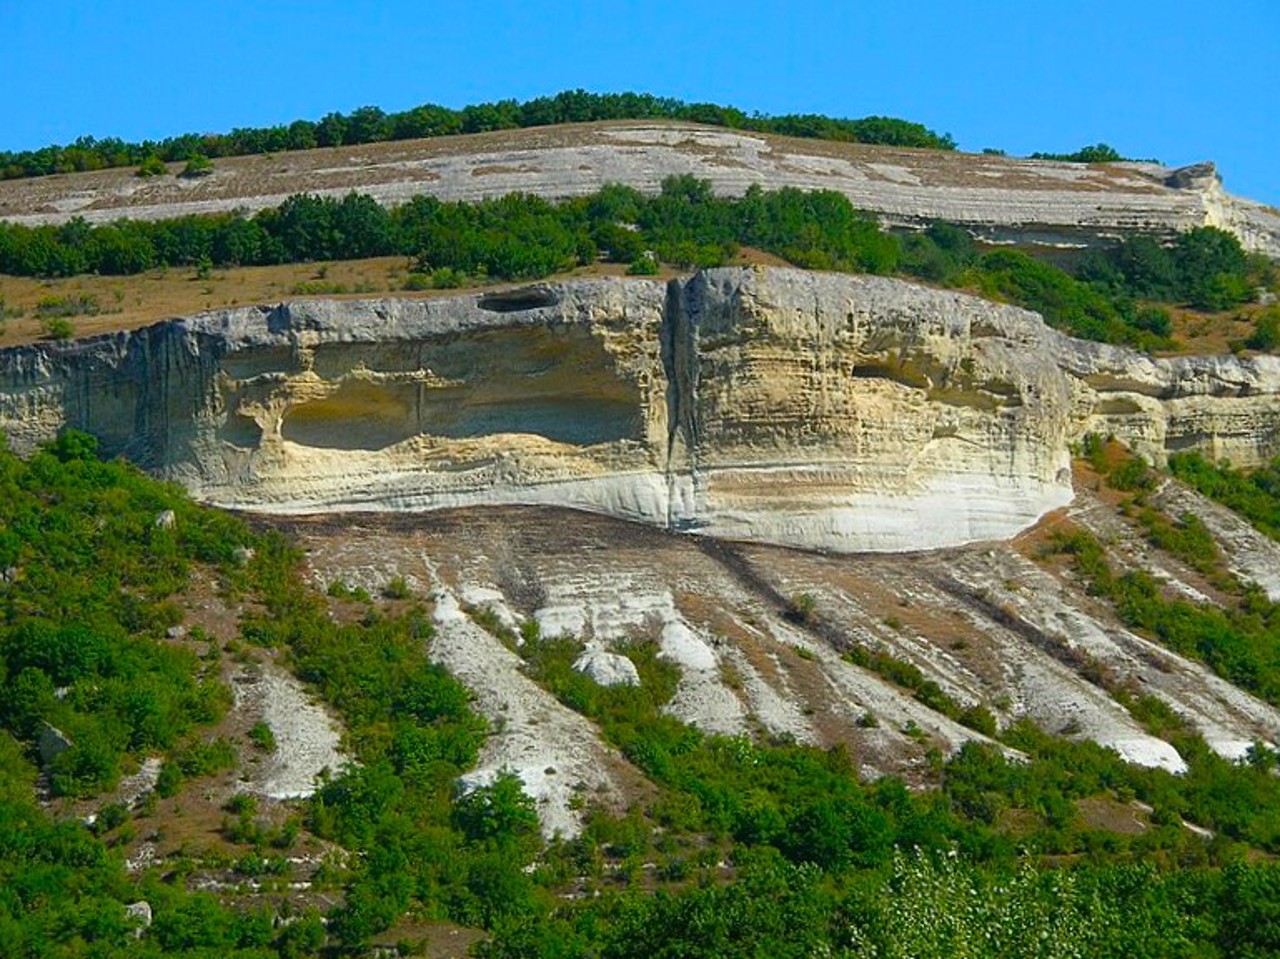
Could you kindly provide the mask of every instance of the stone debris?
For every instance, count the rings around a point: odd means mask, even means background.
[[[233,686],[237,710],[248,718],[266,722],[275,736],[276,750],[261,761],[245,784],[247,789],[273,799],[303,798],[314,794],[318,775],[326,768],[336,775],[348,759],[340,750],[341,730],[336,720],[310,696],[299,680],[291,674],[268,663],[257,676],[239,676]]]
[[[430,645],[431,656],[473,691],[475,707],[491,724],[492,731],[482,749],[477,766],[460,779],[459,787],[463,792],[492,783],[501,772],[510,771],[521,779],[525,792],[535,800],[543,833],[549,838],[557,834],[570,838],[581,832],[584,797],[620,806],[624,792],[620,777],[624,763],[620,756],[602,741],[594,724],[558,701],[523,673],[521,658],[466,616],[452,590],[441,588],[434,594],[436,634]]]

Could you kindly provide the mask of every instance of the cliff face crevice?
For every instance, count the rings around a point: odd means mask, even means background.
[[[1011,535],[1070,498],[1069,449],[1086,431],[1114,434],[1154,460],[1191,447],[1246,464],[1280,453],[1280,361],[1223,357],[1161,359],[1063,337],[1027,311],[895,280],[772,269],[719,269],[676,281],[588,280],[449,300],[300,301],[276,307],[222,311],[92,340],[0,351],[0,426],[18,450],[28,450],[69,424],[97,435],[105,452],[125,456],[216,504],[281,513],[527,503],[574,507],[666,527],[792,545],[849,550],[916,549]]]

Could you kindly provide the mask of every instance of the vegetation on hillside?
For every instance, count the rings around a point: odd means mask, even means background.
[[[1153,349],[1169,347],[1173,321],[1161,302],[1218,311],[1247,301],[1258,283],[1275,281],[1272,265],[1244,253],[1234,235],[1209,227],[1190,230],[1167,246],[1142,235],[1085,256],[1075,273],[1011,248],[983,253],[963,229],[940,222],[919,233],[889,234],[837,192],[751,189],[741,198],[716,197],[707,182],[683,176],[669,178],[655,197],[615,184],[587,197],[555,202],[520,193],[474,203],[441,201],[424,195],[388,211],[368,196],[352,193],[341,199],[299,195],[249,218],[237,213],[92,226],[77,218],[59,227],[0,224],[0,272],[26,276],[70,276],[83,273],[131,274],[162,266],[210,267],[346,259],[402,253],[415,261],[408,289],[447,288],[482,279],[534,279],[601,259],[628,265],[634,274],[653,274],[661,262],[684,269],[728,263],[740,246],[759,247],[803,268],[902,275],[978,292],[1041,312],[1050,324],[1080,337]],[[1260,328],[1254,338],[1261,344],[1271,327]]]
[[[100,463],[93,457],[94,441],[85,435],[69,434],[25,462],[7,453],[0,457],[0,600],[0,723],[21,742],[33,744],[52,726],[73,744],[51,761],[50,784],[58,794],[95,793],[116,783],[126,758],[175,748],[193,731],[218,719],[230,702],[215,667],[164,641],[167,628],[180,622],[181,613],[170,597],[184,586],[192,562],[229,562],[228,520],[215,512],[196,510],[179,490],[150,481],[122,463]],[[156,522],[173,510],[173,523]]]
[[[236,128],[229,133],[184,134],[159,141],[127,142],[117,138],[80,137],[73,144],[48,146],[37,150],[0,152],[0,180],[137,165],[144,175],[166,174],[164,163],[258,154],[604,120],[679,120],[746,130],[837,141],[950,150],[957,145],[949,135],[939,135],[920,124],[881,115],[849,120],[810,114],[771,116],[709,103],[694,103],[637,93],[601,94],[575,90],[522,102],[511,99],[473,105],[457,110],[429,103],[393,114],[370,105],[346,114],[331,112],[318,121],[301,120],[263,128]]]
[[[1136,516],[1151,543],[1205,576],[1208,582],[1223,594],[1223,604],[1193,602],[1179,595],[1170,595],[1153,576],[1138,568],[1117,574],[1107,559],[1104,545],[1083,528],[1057,532],[1051,542],[1049,550],[1067,554],[1094,594],[1110,599],[1121,621],[1152,636],[1177,653],[1202,661],[1230,682],[1280,706],[1280,604],[1273,603],[1256,584],[1242,582],[1226,569],[1224,558],[1202,520],[1190,513],[1170,518],[1150,505],[1147,498],[1157,485],[1157,474],[1138,457],[1111,449],[1095,434],[1087,438],[1083,451],[1111,488],[1130,494],[1124,508]],[[1180,478],[1216,498],[1229,498],[1240,505],[1242,514],[1266,521],[1268,506],[1273,512],[1278,502],[1268,484],[1276,479],[1272,469],[1257,472],[1258,481],[1224,467],[1213,467],[1196,453],[1172,456],[1170,469]]]
[[[1179,479],[1248,519],[1255,527],[1274,539],[1280,540],[1280,458],[1273,459],[1267,466],[1253,471],[1240,470],[1224,463],[1212,463],[1197,452],[1175,454],[1170,457],[1169,469]]]
[[[0,942],[14,956],[300,956],[361,953],[382,930],[441,917],[490,930],[483,956],[652,957],[1055,955],[1130,956],[1264,955],[1280,948],[1280,867],[1245,855],[1280,854],[1280,786],[1274,753],[1259,744],[1242,765],[1223,760],[1149,696],[1130,700],[1135,717],[1171,740],[1191,766],[1186,776],[1132,766],[1094,743],[1071,743],[1019,722],[996,734],[1029,759],[1013,762],[995,748],[971,744],[949,761],[930,753],[932,789],[915,793],[894,777],[864,783],[846,751],[705,734],[663,713],[679,674],[642,635],[626,648],[644,683],[604,688],[571,669],[582,643],[526,629],[519,650],[530,676],[588,718],[655,784],[653,796],[621,816],[595,807],[582,795],[587,828],[580,838],[543,845],[531,801],[509,774],[462,798],[453,780],[473,763],[485,732],[461,686],[428,659],[432,625],[407,586],[382,601],[345,588],[330,588],[343,616],[303,583],[295,550],[281,536],[254,534],[238,519],[193,505],[176,489],[147,479],[125,464],[97,462],[91,438],[69,432],[25,462],[0,450],[0,611],[0,682]],[[324,883],[341,898],[326,919],[309,910],[276,925],[272,900],[186,890],[189,862],[126,874],[118,849],[147,810],[106,809],[95,826],[56,818],[35,803],[37,724],[53,721],[77,740],[50,769],[55,788],[87,794],[109,787],[122,765],[159,751],[177,770],[196,747],[211,748],[197,733],[227,705],[213,656],[200,660],[163,634],[182,614],[177,602],[197,564],[211,569],[225,593],[245,599],[241,642],[277,650],[343,718],[359,763],[333,773],[291,826],[269,826],[249,796],[229,802],[223,832],[244,851],[236,866],[247,877],[290,868],[281,855],[301,826],[353,853],[326,866]],[[1102,802],[1133,818],[1136,799],[1151,807],[1146,829],[1127,834],[1087,825],[1080,802]],[[123,904],[149,900],[156,920],[138,941]],[[514,644],[515,638],[477,610],[475,619]],[[1210,841],[1182,827],[1184,818],[1214,831]],[[156,788],[182,792],[181,776]],[[1258,665],[1264,688],[1273,664]]]

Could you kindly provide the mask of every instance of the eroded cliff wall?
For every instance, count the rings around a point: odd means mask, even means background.
[[[466,505],[548,502],[662,526],[791,545],[849,550],[917,549],[1008,536],[1070,499],[1069,447],[1087,431],[1112,432],[1155,460],[1176,449],[1197,448],[1246,464],[1280,453],[1280,360],[1222,357],[1163,360],[1063,337],[1027,311],[895,280],[776,269],[719,269],[678,281],[592,280],[438,300],[318,301],[216,312],[109,337],[0,351],[0,428],[24,451],[70,424],[98,435],[105,450],[181,482],[209,503],[266,511],[414,510]]]

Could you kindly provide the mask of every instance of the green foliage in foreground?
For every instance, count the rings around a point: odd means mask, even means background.
[[[297,555],[281,537],[252,535],[238,520],[191,505],[179,491],[147,479],[121,463],[96,463],[92,439],[72,432],[26,462],[0,451],[0,570],[11,562],[20,573],[2,586],[4,677],[40,674],[69,685],[58,719],[130,732],[121,754],[164,748],[113,696],[77,698],[77,685],[132,691],[125,702],[169,706],[148,696],[158,675],[172,696],[199,694],[199,660],[171,660],[159,632],[176,617],[168,604],[193,563],[212,563],[226,589],[252,600],[243,638],[281,650],[306,681],[342,714],[359,764],[334,772],[305,807],[309,828],[353,852],[338,878],[345,891],[326,928],[314,912],[278,929],[265,909],[236,908],[153,875],[126,875],[116,852],[77,821],[55,822],[34,804],[30,731],[5,712],[0,733],[0,944],[5,954],[35,957],[230,956],[239,959],[361,953],[374,936],[403,918],[446,918],[492,931],[480,950],[487,957],[709,957],[1103,956],[1130,957],[1268,955],[1280,946],[1280,867],[1243,860],[1247,849],[1280,854],[1280,786],[1273,753],[1256,748],[1245,765],[1220,760],[1173,718],[1134,701],[1134,716],[1161,723],[1191,768],[1184,777],[1132,766],[1092,743],[1072,743],[1019,723],[1001,735],[1028,760],[1011,762],[997,748],[969,745],[950,761],[931,755],[935,788],[916,793],[894,778],[864,783],[845,751],[706,735],[664,714],[679,675],[642,636],[626,648],[644,682],[640,687],[600,687],[571,668],[582,644],[527,630],[519,649],[529,675],[594,722],[656,785],[644,804],[622,815],[591,807],[593,796],[581,794],[588,826],[581,838],[542,845],[531,800],[510,774],[459,798],[453,781],[474,762],[485,731],[461,686],[427,658],[433,627],[412,604],[400,617],[346,589],[332,591],[362,622],[343,624],[299,577]],[[1134,798],[1154,808],[1147,830],[1128,836],[1087,826],[1077,803],[1106,801],[1130,817]],[[223,763],[229,747],[175,734],[168,768],[194,775]],[[134,941],[122,905],[143,897],[153,905],[155,924]],[[1181,826],[1183,817],[1215,831],[1209,842]],[[242,544],[256,551],[246,567],[231,561]],[[189,704],[162,725],[194,721]],[[482,610],[474,617],[514,643]],[[175,510],[175,524],[154,523],[163,509]],[[73,619],[89,633],[58,634]],[[52,631],[30,632],[24,624],[43,620]],[[77,788],[96,788],[108,780],[78,779]]]
[[[192,562],[226,562],[234,545],[231,522],[216,513],[195,509],[178,489],[153,482],[122,463],[99,463],[94,457],[94,440],[81,434],[69,434],[25,462],[10,454],[0,456],[0,569],[8,571],[0,590],[0,723],[21,741],[33,744],[49,724],[68,736],[74,745],[52,761],[51,782],[56,793],[95,792],[116,782],[125,756],[172,748],[188,731],[219,718],[228,703],[227,691],[193,654],[164,641],[165,629],[181,620],[180,610],[167,600],[184,586]],[[172,525],[157,524],[157,517],[171,509],[176,517]]]
[[[227,910],[212,896],[185,892],[155,878],[126,875],[119,855],[77,820],[55,821],[33,801],[38,757],[34,741],[47,722],[68,734],[75,745],[58,755],[47,771],[55,793],[95,793],[114,784],[124,765],[146,754],[168,751],[166,770],[201,772],[226,760],[226,743],[204,743],[199,728],[221,716],[230,698],[214,667],[165,638],[166,628],[181,619],[173,599],[184,587],[193,564],[207,564],[231,572],[233,551],[249,537],[242,524],[226,515],[194,506],[179,489],[148,479],[126,464],[97,462],[93,438],[70,432],[25,461],[0,448],[0,697],[0,955],[42,957],[199,955],[262,956],[274,933],[262,915]],[[123,904],[146,898],[156,911],[156,923],[143,941],[135,941]],[[169,509],[174,522],[156,522]]]
[[[187,134],[158,141],[131,143],[115,138],[80,137],[72,145],[53,145],[37,150],[0,153],[0,180],[141,164],[146,175],[167,173],[162,162],[277,152],[603,120],[670,119],[807,138],[948,150],[956,149],[951,135],[939,135],[920,124],[882,116],[848,119],[811,115],[770,116],[708,103],[691,103],[637,93],[597,94],[578,89],[527,101],[506,100],[472,105],[458,111],[430,103],[390,115],[375,106],[360,107],[349,114],[333,112],[316,121],[301,120],[266,128],[239,128],[225,134]]]

